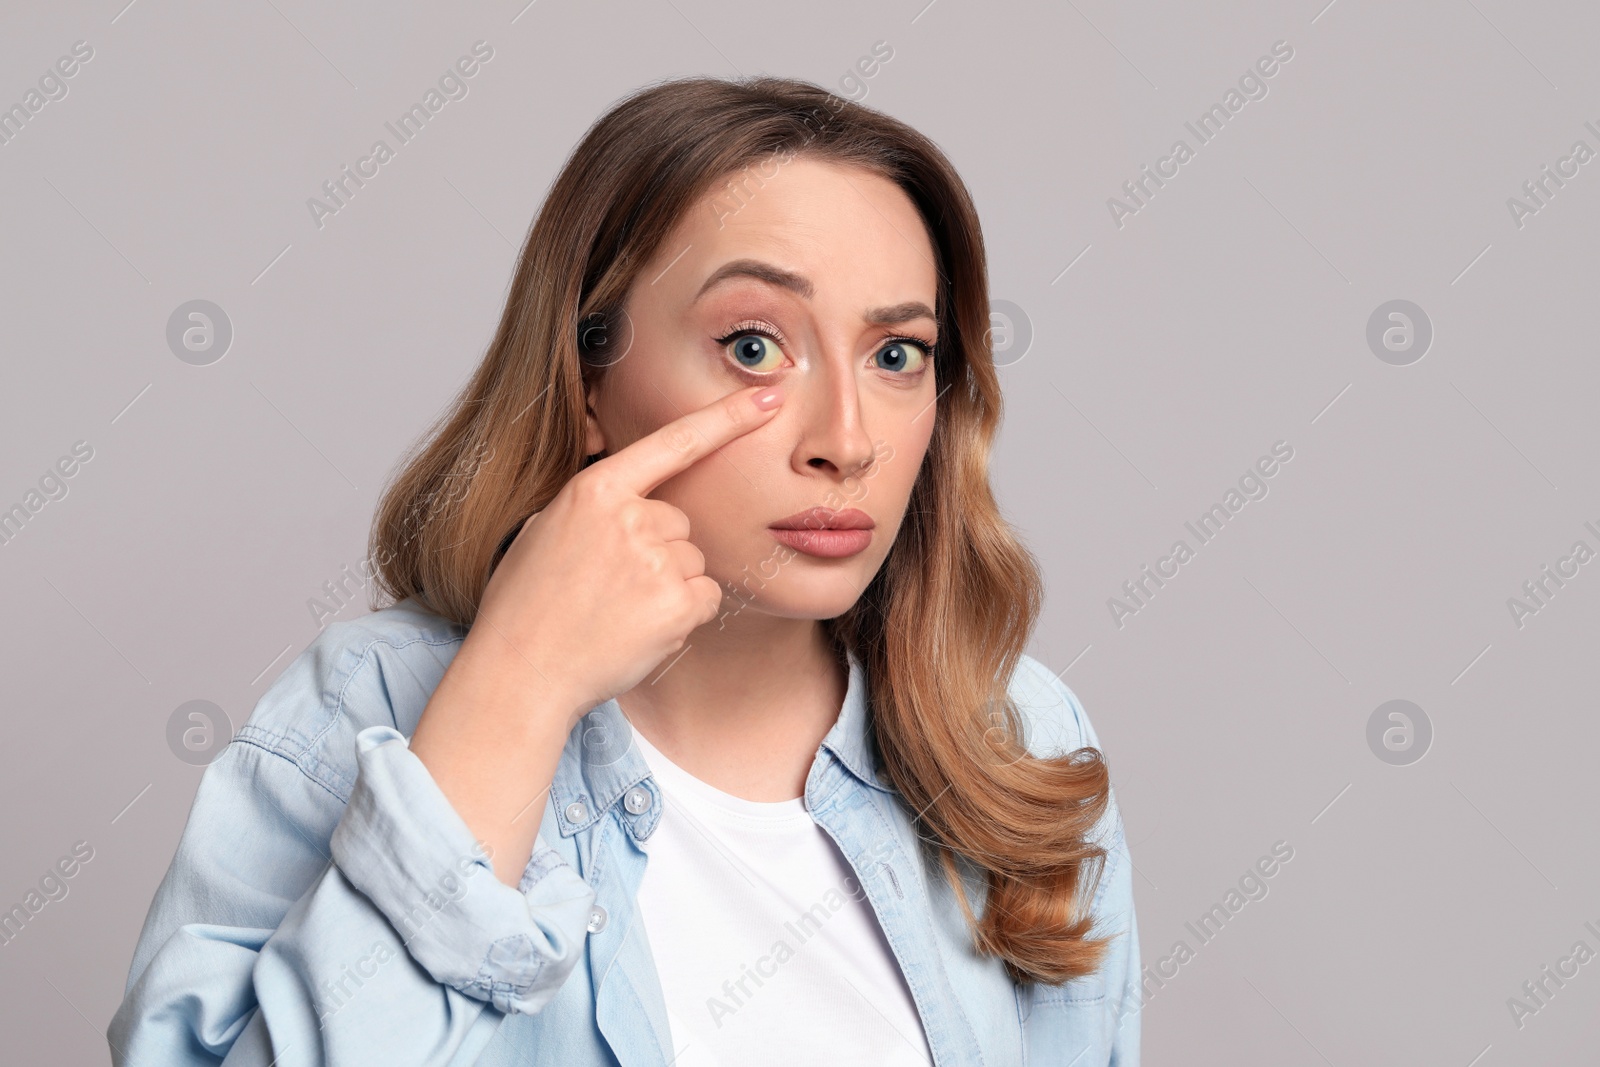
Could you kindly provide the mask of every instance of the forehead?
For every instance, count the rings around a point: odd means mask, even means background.
[[[933,249],[924,220],[908,196],[893,182],[867,169],[798,156],[783,164],[773,155],[719,180],[682,218],[641,280],[656,279],[684,300],[693,299],[706,279],[731,259],[756,259],[805,276],[812,284],[812,303],[885,304],[917,299],[933,304],[937,277]],[[747,277],[736,277],[715,291],[763,285]]]

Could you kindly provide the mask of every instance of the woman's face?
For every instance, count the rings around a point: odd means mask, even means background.
[[[937,390],[930,344],[937,340],[935,255],[921,216],[897,185],[871,172],[801,156],[734,174],[737,196],[720,184],[688,213],[629,290],[624,354],[590,390],[587,453],[616,452],[642,436],[729,393],[757,383],[781,384],[786,398],[773,418],[658,487],[650,496],[680,508],[690,519],[690,539],[706,557],[706,572],[724,587],[723,619],[740,612],[815,619],[835,618],[856,602],[892,547],[933,430]],[[863,532],[816,533],[818,518],[795,520],[800,532],[781,533],[772,526],[815,507],[861,512],[872,528]]]

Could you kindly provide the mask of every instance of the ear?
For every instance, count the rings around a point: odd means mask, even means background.
[[[596,414],[596,406],[606,375],[601,375],[586,387],[586,422],[584,456],[592,456],[606,452],[605,436]]]

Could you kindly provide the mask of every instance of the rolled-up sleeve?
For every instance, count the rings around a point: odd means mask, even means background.
[[[107,1031],[114,1065],[306,1067],[384,1063],[462,1065],[474,1062],[508,1013],[539,1011],[566,981],[584,950],[593,888],[541,838],[517,888],[498,881],[483,849],[393,723],[386,695],[402,689],[401,677],[384,678],[369,650],[330,647],[331,639],[307,650],[264,695],[257,711],[203,774],[175,855],[155,895],[134,953],[125,995]]]
[[[360,773],[344,815],[331,837],[332,856],[347,880],[387,917],[416,961],[439,982],[486,1001],[504,1013],[536,1013],[564,981],[582,950],[594,889],[540,838],[518,889],[497,880],[488,857],[398,730],[376,725],[362,730],[356,739]]]

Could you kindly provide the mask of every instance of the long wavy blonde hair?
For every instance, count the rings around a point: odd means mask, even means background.
[[[790,153],[867,168],[898,184],[925,218],[936,248],[940,326],[934,375],[941,384],[931,442],[894,546],[866,592],[846,613],[824,625],[837,650],[853,649],[868,672],[873,737],[884,776],[900,796],[959,899],[977,951],[1001,957],[1013,981],[1058,983],[1097,970],[1109,941],[1091,937],[1090,905],[1106,854],[1089,836],[1109,803],[1108,771],[1100,752],[1090,747],[1044,759],[1028,755],[1021,719],[1006,690],[1040,610],[1042,584],[1036,563],[999,514],[988,480],[988,461],[1002,406],[990,343],[986,261],[979,222],[967,189],[937,145],[902,122],[802,81],[759,76],[740,80],[689,78],[656,83],[626,97],[592,125],[561,170],[527,236],[497,333],[468,384],[406,459],[379,503],[369,545],[379,597],[413,598],[444,617],[470,626],[493,568],[523,522],[594,458],[583,455],[586,387],[613,359],[629,286],[685,211],[719,185],[733,198],[750,195],[751,168]],[[974,909],[967,882],[984,897]]]

